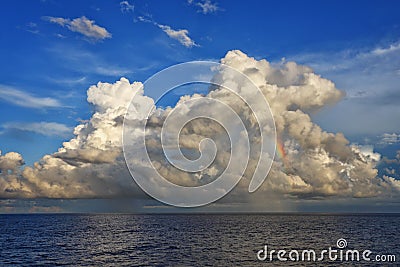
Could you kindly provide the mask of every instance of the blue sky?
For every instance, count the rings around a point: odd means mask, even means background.
[[[153,74],[171,65],[192,60],[219,60],[230,50],[239,49],[250,56],[276,63],[291,60],[311,66],[315,72],[335,82],[338,88],[346,91],[346,97],[337,106],[327,108],[313,117],[322,128],[334,132],[343,132],[352,142],[374,145],[380,152],[392,157],[399,148],[400,136],[400,106],[400,30],[400,1],[184,1],[65,1],[51,0],[15,1],[7,0],[1,2],[0,83],[0,147],[1,152],[16,151],[22,154],[27,164],[31,165],[44,155],[55,152],[63,142],[71,138],[74,126],[91,117],[92,110],[86,99],[86,90],[99,81],[112,83],[124,76],[131,81],[144,81]],[[102,34],[91,36],[73,28],[73,19],[89,21],[104,30]],[[395,134],[391,142],[385,142],[384,134]],[[179,36],[173,35],[179,30],[188,30]]]

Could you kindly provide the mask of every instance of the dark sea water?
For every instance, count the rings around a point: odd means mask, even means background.
[[[0,239],[0,266],[8,265],[21,266],[56,266],[60,265],[73,266],[339,266],[400,266],[400,215],[274,215],[141,215],[115,214],[83,215],[71,214],[43,215],[0,215],[1,232]],[[280,262],[276,259],[271,262],[258,260],[256,253],[266,245],[275,250],[313,249],[317,251],[330,247],[336,247],[336,242],[340,237],[347,240],[347,248],[363,250],[368,249],[375,254],[395,254],[397,263],[355,262],[326,261],[322,262]]]

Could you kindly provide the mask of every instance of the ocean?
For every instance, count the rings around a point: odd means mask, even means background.
[[[183,214],[151,215],[116,214],[34,214],[16,215],[0,215],[1,235],[0,265],[25,266],[339,266],[400,266],[400,215],[396,214],[236,214]],[[330,247],[338,249],[336,253],[337,259],[332,260],[326,256],[320,261],[313,261],[305,256],[305,261],[298,261],[296,250],[300,255],[305,250],[315,250],[318,259],[321,251]],[[357,250],[361,253],[367,250],[371,251],[366,260],[350,261],[339,257],[338,240],[346,242],[341,244],[343,255],[349,250]],[[278,260],[276,252],[269,258],[270,250],[285,250],[286,254]],[[376,254],[387,261],[396,257],[396,262],[377,262]]]

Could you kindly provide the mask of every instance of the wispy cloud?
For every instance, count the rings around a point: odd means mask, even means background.
[[[86,82],[87,82],[87,77],[83,76],[84,77],[76,78],[61,78],[47,77],[48,80],[54,83],[61,84],[71,85],[82,84]]]
[[[37,24],[33,22],[30,22],[22,26],[16,26],[17,29],[23,30],[30,33],[37,35],[41,34],[40,33],[39,29]]]
[[[188,1],[189,4],[193,4],[199,8],[198,11],[199,12],[205,14],[214,13],[218,11],[220,9],[216,3],[211,2],[211,0],[207,0],[199,1],[197,2],[192,0],[188,0]]]
[[[54,122],[35,122],[31,123],[13,122],[9,122],[11,123],[6,123],[2,125],[2,128],[6,130],[16,130],[26,132],[30,132],[43,135],[46,136],[67,137],[71,135],[73,130],[69,127],[63,124]]]
[[[27,31],[34,34],[39,34],[39,29],[38,31],[37,24],[35,23],[31,22],[26,25],[27,26],[26,31]]]
[[[68,18],[56,17],[47,16],[42,18],[43,19],[67,28],[71,31],[80,33],[88,38],[92,41],[99,41],[107,38],[111,38],[113,36],[105,28],[100,26],[96,25],[94,20],[90,20],[84,16],[72,20]]]
[[[128,1],[122,1],[121,0],[120,5],[121,12],[125,13],[126,12],[133,12],[134,10],[134,5],[129,3]]]
[[[188,48],[195,47],[193,46],[198,46],[200,45],[196,44],[194,40],[189,37],[189,31],[186,29],[180,29],[176,30],[167,25],[163,25],[158,23],[151,19],[146,18],[142,16],[141,16],[137,18],[139,21],[144,22],[151,23],[158,27],[166,33],[169,37],[178,41],[184,46]]]
[[[366,48],[358,50],[352,49],[348,49],[336,52],[324,53],[309,53],[294,55],[289,59],[303,62],[321,71],[338,72],[357,69],[362,69],[362,71],[367,72],[372,69],[377,70],[387,70],[387,68],[382,68],[382,63],[395,70],[398,70],[399,66],[396,62],[390,62],[393,64],[387,64],[386,60],[391,58],[400,56],[400,42],[390,43],[387,47]]]
[[[86,79],[90,79],[90,74],[102,75],[112,77],[118,77],[133,73],[136,69],[131,68],[127,67],[123,67],[118,64],[113,63],[105,60],[98,54],[91,51],[85,49],[81,49],[74,47],[70,47],[62,45],[58,45],[48,49],[48,51],[54,54],[58,58],[64,62],[67,62],[66,67],[72,70],[80,72]],[[71,82],[77,83],[85,82],[85,80],[79,79]],[[62,78],[60,83],[64,82]]]
[[[390,46],[386,48],[377,48],[371,52],[372,54],[377,55],[383,55],[396,51],[400,50],[400,43],[396,43],[398,44],[390,44]]]
[[[94,69],[94,73],[106,76],[123,76],[133,72],[130,70],[118,67],[108,66],[99,66]]]
[[[26,92],[4,85],[0,85],[0,99],[21,107],[36,108],[42,109],[43,108],[55,108],[64,106],[57,99],[49,97],[38,97]]]

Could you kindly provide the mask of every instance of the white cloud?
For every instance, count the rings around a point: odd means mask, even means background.
[[[128,1],[122,1],[121,0],[120,5],[121,12],[133,12],[134,10],[134,5],[129,3]]]
[[[189,31],[185,29],[183,29],[175,30],[170,27],[171,26],[158,24],[156,25],[165,32],[169,37],[178,41],[184,46],[189,48],[194,46],[198,46],[189,36]]]
[[[29,186],[23,184],[18,181],[21,176],[21,172],[20,168],[24,165],[24,161],[22,157],[19,153],[14,152],[10,152],[3,155],[0,150],[0,189],[1,195],[16,195],[20,197],[31,197],[31,192],[25,190],[29,190]]]
[[[311,119],[310,114],[317,112],[324,107],[338,102],[344,95],[332,82],[317,75],[309,68],[290,61],[276,68],[265,60],[256,60],[239,51],[235,50],[227,53],[222,62],[246,74],[260,89],[270,104],[275,121],[282,148],[286,155],[276,157],[269,175],[261,188],[251,196],[262,201],[272,194],[282,197],[308,198],[348,197],[353,198],[381,196],[388,196],[394,192],[399,183],[395,180],[378,177],[376,165],[381,155],[374,152],[371,147],[361,147],[351,146],[343,134],[324,131]],[[130,83],[125,77],[113,84],[99,83],[89,88],[87,101],[94,106],[94,113],[88,122],[83,122],[74,129],[75,137],[67,142],[54,154],[45,156],[31,167],[27,167],[20,172],[21,160],[16,155],[6,157],[16,159],[0,168],[13,170],[0,173],[0,197],[20,197],[81,198],[126,196],[143,197],[143,193],[133,182],[127,170],[122,151],[122,139],[123,119],[131,98],[135,109],[127,118],[134,125],[145,118],[144,110],[154,106],[154,100],[144,95],[144,88],[140,82]],[[203,120],[195,120],[181,131],[182,148],[189,151],[198,148],[199,141],[206,136],[215,138],[219,153],[210,168],[198,173],[189,173],[183,172],[167,164],[159,145],[160,129],[170,109],[158,109],[151,115],[148,131],[148,146],[153,163],[157,170],[175,183],[189,185],[200,185],[213,179],[223,170],[230,158],[227,140],[220,126]],[[259,152],[256,145],[260,137],[254,123],[254,117],[247,106],[235,95],[222,88],[216,88],[207,95],[227,104],[244,120],[253,144],[249,164],[244,176],[237,188],[229,197],[239,202],[248,199],[248,183],[256,165]],[[226,86],[242,86],[241,81],[234,79],[224,72],[214,77],[216,82]],[[201,105],[195,105],[190,108],[200,111],[206,108]],[[189,99],[200,95],[182,97],[181,103]],[[149,176],[149,183],[153,182]],[[141,164],[138,159],[137,166]],[[244,95],[246,90],[242,88]]]
[[[44,17],[44,19],[52,23],[54,23],[64,27],[67,27],[70,31],[77,32],[87,37],[91,40],[97,41],[112,37],[112,35],[103,27],[96,25],[94,20],[90,20],[84,16],[72,20],[68,18],[54,17]]]
[[[211,2],[211,0],[204,0],[193,3],[195,2],[192,0],[188,0],[188,4],[192,4],[194,3],[199,8],[198,12],[200,12],[204,14],[214,13],[218,11],[220,9],[216,3]]]
[[[53,35],[60,39],[64,39],[67,38],[67,37],[61,34],[58,33]]]
[[[3,128],[7,130],[16,130],[28,132],[31,132],[43,135],[48,136],[67,137],[71,135],[71,128],[63,124],[58,123],[54,122],[40,122],[26,123],[16,122],[12,122],[10,123],[6,123],[2,125],[2,129]]]
[[[364,157],[364,160],[371,160],[375,162],[379,162],[381,160],[381,156],[380,154],[373,151],[374,150],[373,146],[367,145],[363,145],[365,146],[358,146],[356,149],[360,151],[360,156]]]
[[[5,153],[7,154],[3,155],[2,154],[0,150],[0,170],[7,170],[14,171],[25,163],[22,157],[19,153],[13,152]]]
[[[389,47],[385,48],[377,48],[372,51],[371,50],[371,54],[381,56],[379,55],[384,55],[392,52],[399,51],[400,49],[400,43],[396,43],[398,44],[390,44]]]
[[[166,33],[169,37],[178,41],[183,45],[186,47],[190,48],[196,46],[200,46],[194,42],[189,36],[189,31],[186,29],[181,29],[175,30],[173,29],[169,26],[160,24],[151,19],[143,17],[144,16],[139,16],[138,19],[139,21],[153,24],[158,27]]]
[[[379,142],[378,142],[379,144],[388,145],[392,145],[398,143],[400,143],[400,134],[392,133],[393,134],[388,133],[384,133],[384,134],[380,136],[381,138]]]
[[[49,97],[38,97],[26,92],[13,88],[8,86],[0,85],[0,99],[6,101],[15,105],[24,107],[41,109],[44,108],[58,108],[63,106],[57,99]]]

